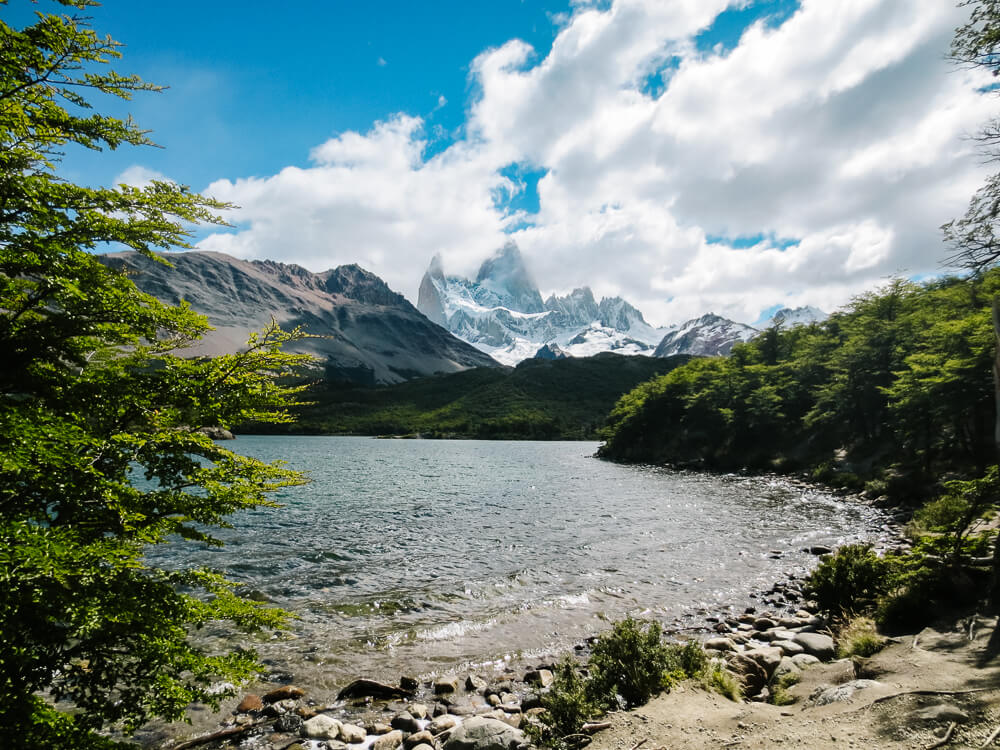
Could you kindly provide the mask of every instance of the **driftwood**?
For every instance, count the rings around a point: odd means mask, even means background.
[[[948,727],[942,739],[928,746],[925,750],[934,750],[947,744],[951,741],[955,729],[957,725],[956,722],[951,722]]]
[[[592,734],[596,732],[610,728],[612,726],[611,722],[595,722],[591,723],[584,723],[580,730],[585,733]]]
[[[400,687],[388,685],[367,679],[358,679],[348,685],[338,693],[337,699],[370,697],[382,699],[408,698],[413,697],[413,693]]]
[[[233,737],[242,734],[259,725],[257,724],[249,724],[243,726],[229,727],[216,732],[186,741],[178,745],[174,746],[173,750],[185,750],[217,740]]]
[[[641,740],[634,745],[632,747],[630,750],[637,750],[644,744],[648,741],[648,738]]]
[[[1000,734],[1000,726],[998,726],[991,734],[987,739],[980,747],[985,748],[989,747],[997,738]]]

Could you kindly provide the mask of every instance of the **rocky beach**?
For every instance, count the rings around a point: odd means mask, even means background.
[[[195,747],[258,750],[487,750],[513,749],[528,742],[522,730],[542,710],[541,696],[552,682],[557,663],[568,655],[585,666],[594,637],[575,644],[570,654],[554,653],[532,659],[514,659],[456,671],[401,676],[392,685],[362,676],[340,689],[334,700],[322,700],[307,687],[295,685],[294,675],[285,675],[289,684],[263,683],[225,704],[223,712],[210,716],[195,710],[193,727],[149,727],[140,739],[149,747],[179,750]],[[649,704],[672,714],[675,700],[685,722],[726,710],[788,714],[788,709],[772,706],[769,685],[786,674],[794,677],[787,682],[802,685],[816,683],[815,675],[831,674],[828,697],[817,694],[810,699],[818,704],[841,703],[874,686],[863,679],[842,680],[853,667],[837,658],[837,645],[827,623],[802,589],[806,571],[796,565],[770,586],[745,593],[740,603],[701,612],[699,622],[676,620],[664,625],[668,641],[698,640],[708,656],[741,680],[745,701],[736,704],[695,684],[683,684]],[[608,726],[593,734],[594,747],[622,747],[647,707],[611,715]],[[876,544],[880,551],[907,546],[901,532],[907,514],[886,512]],[[818,559],[832,551],[829,546],[816,545],[796,551]],[[769,555],[778,561],[791,551],[775,549]],[[687,705],[696,700],[706,705],[697,708]],[[858,496],[852,502],[871,504]],[[809,703],[807,695],[795,707]]]

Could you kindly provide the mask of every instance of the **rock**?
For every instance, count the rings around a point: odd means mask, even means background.
[[[490,718],[495,719],[515,728],[520,728],[522,718],[520,713],[508,714],[507,712],[498,709],[483,715],[486,718]]]
[[[434,718],[430,723],[428,729],[434,736],[459,725],[459,721],[458,717],[449,714],[445,714]]]
[[[834,658],[836,651],[833,638],[827,635],[818,633],[797,633],[792,641],[802,646],[806,653],[810,654],[824,661]]]
[[[538,693],[528,693],[523,698],[521,702],[521,709],[524,713],[533,709],[542,707],[541,695]]]
[[[800,669],[804,669],[812,665],[821,663],[819,659],[811,654],[801,653],[791,657],[792,662]]]
[[[246,713],[241,713],[236,716],[234,721],[237,726],[245,726],[253,724],[255,722],[255,718]]]
[[[707,640],[703,644],[703,648],[707,650],[724,651],[736,651],[736,645],[730,638],[712,638]]]
[[[407,734],[415,733],[421,731],[421,726],[418,720],[411,714],[407,711],[403,711],[392,718],[390,723],[393,729],[400,730]]]
[[[238,705],[236,708],[236,713],[248,713],[262,710],[264,706],[261,697],[255,694],[247,694]]]
[[[438,695],[448,693],[457,692],[459,683],[458,677],[454,676],[443,676],[434,681],[433,686],[434,693]]]
[[[376,681],[365,679],[359,679],[349,684],[338,693],[337,699],[371,697],[381,699],[406,698],[412,695],[411,691],[403,688],[383,684]]]
[[[283,732],[291,734],[300,734],[305,721],[300,715],[290,713],[286,713],[275,720],[274,727],[277,732]]]
[[[382,722],[375,722],[370,725],[366,726],[366,732],[370,735],[383,735],[392,731],[392,727]]]
[[[833,549],[827,546],[821,545],[814,545],[808,548],[808,552],[813,555],[823,555],[832,554]]]
[[[454,731],[449,739],[443,744],[443,750],[516,750],[526,742],[524,734],[518,729],[514,728],[499,720],[485,717],[472,717],[465,721]],[[373,750],[383,750],[381,747]]]
[[[227,429],[217,426],[206,426],[198,429],[197,432],[201,433],[208,436],[213,440],[234,440],[235,438],[234,434]]]
[[[340,733],[341,722],[325,714],[320,714],[304,722],[301,732],[304,736],[314,739],[334,740],[338,738]]]
[[[781,627],[777,627],[769,630],[762,634],[762,637],[766,640],[771,641],[780,640],[793,640],[796,633]]]
[[[732,627],[726,623],[720,622],[715,625],[713,629],[716,633],[723,634],[729,633]]]
[[[554,677],[553,673],[547,669],[538,669],[527,672],[524,676],[524,682],[528,684],[545,688],[552,684]]]
[[[400,681],[400,688],[408,692],[413,692],[417,690],[419,686],[418,680],[409,676],[401,676]]]
[[[409,713],[418,719],[426,719],[428,715],[427,705],[415,703],[410,705],[408,709]]]
[[[499,706],[502,702],[501,696],[495,693],[491,693],[486,697],[487,701],[490,705],[494,707]]]
[[[950,722],[963,723],[969,720],[969,715],[955,705],[946,703],[939,704],[927,707],[915,712],[914,716],[917,720],[931,722]]]
[[[433,745],[434,739],[432,733],[426,730],[423,730],[412,734],[405,738],[403,743],[405,748],[412,748],[418,745],[425,744]]]
[[[514,694],[509,692],[504,692],[500,696],[501,705],[511,705],[516,703],[517,699]]]
[[[872,680],[854,680],[837,686],[819,686],[810,696],[810,701],[817,706],[821,706],[836,702],[849,701],[857,691],[881,685],[877,682]]]
[[[412,750],[435,750],[432,744],[420,744],[413,747]]]
[[[804,653],[804,647],[792,640],[775,640],[771,642],[771,646],[781,649],[784,654],[789,657]]]
[[[786,655],[780,662],[773,675],[776,678],[781,677],[787,674],[792,674],[796,675],[800,673],[800,667],[796,666],[793,660]]]
[[[765,617],[761,617],[754,619],[752,623],[754,628],[759,631],[764,631],[777,627],[777,622],[771,618]]]
[[[276,689],[269,692],[264,695],[262,701],[269,704],[284,700],[300,698],[305,695],[305,691],[292,685],[288,685]]]
[[[394,750],[402,744],[404,735],[402,731],[397,729],[381,735],[372,743],[371,750]]]
[[[474,674],[469,674],[466,678],[465,683],[465,687],[467,691],[479,692],[485,690],[488,684],[485,679]]]
[[[771,677],[783,658],[783,654],[780,649],[772,647],[762,647],[743,652],[743,656],[752,659],[762,667],[769,678]]]
[[[361,727],[353,724],[343,723],[340,728],[339,739],[346,743],[360,743],[365,741],[367,734],[365,730]]]

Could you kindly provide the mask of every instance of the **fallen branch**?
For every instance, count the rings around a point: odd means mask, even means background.
[[[980,747],[982,748],[986,748],[992,744],[997,738],[1000,734],[1000,726],[998,726],[991,734],[987,739]]]
[[[191,748],[217,740],[232,737],[246,732],[259,724],[249,724],[243,726],[229,727],[216,732],[189,740],[178,745],[174,746],[173,750],[187,750]]]
[[[888,701],[897,698],[910,695],[961,695],[1000,690],[998,687],[985,687],[965,690],[939,690],[921,689],[901,692],[883,696],[872,701],[858,710],[870,708],[876,704]]]
[[[611,722],[596,722],[592,723],[584,723],[580,730],[585,733],[592,734],[598,731],[608,729],[612,726]]]
[[[951,741],[952,736],[957,725],[956,722],[951,722],[948,727],[942,739],[928,746],[925,750],[934,750],[947,744]]]

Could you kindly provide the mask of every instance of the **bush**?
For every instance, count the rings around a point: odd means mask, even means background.
[[[888,591],[891,567],[887,561],[877,556],[872,550],[871,545],[847,545],[838,549],[835,555],[823,560],[807,580],[807,589],[822,609],[836,617],[852,612],[863,612],[873,607],[880,596]]]
[[[770,703],[777,706],[786,706],[795,703],[796,699],[788,692],[788,688],[796,684],[800,681],[799,675],[790,671],[773,681],[770,687]]]
[[[841,631],[839,635],[838,651],[841,658],[856,656],[867,658],[884,648],[886,640],[878,634],[875,622],[869,617],[860,616],[852,619]]]
[[[600,638],[594,647],[590,662],[591,676],[589,683],[592,698],[597,703],[609,709],[618,707],[629,708],[640,705],[672,683],[670,672],[681,669],[685,658],[661,642],[661,631],[658,623],[650,622],[644,626],[631,617],[614,624],[611,631]]]
[[[550,747],[565,746],[567,737],[577,734],[585,722],[601,715],[601,708],[590,700],[587,681],[578,673],[576,663],[568,657],[557,666],[554,680],[548,692],[541,697],[542,706],[546,711],[542,715],[543,725],[539,727],[534,725],[528,725],[528,733],[536,743]]]
[[[702,677],[702,683],[706,689],[714,691],[735,702],[741,702],[743,698],[742,685],[739,679],[721,665],[717,664],[706,669]]]

